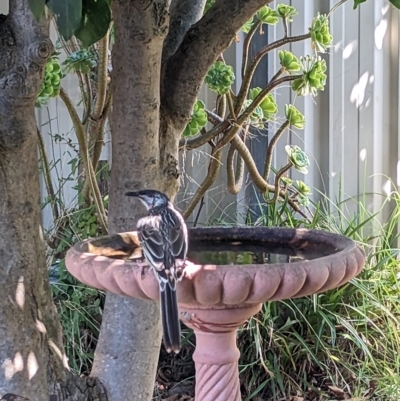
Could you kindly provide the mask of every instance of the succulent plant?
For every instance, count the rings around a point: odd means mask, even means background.
[[[287,152],[289,160],[290,160],[295,168],[295,169],[304,174],[305,174],[309,173],[307,168],[310,164],[309,158],[306,154],[301,148],[296,145],[286,145],[285,147],[285,151]]]
[[[284,4],[278,4],[276,8],[277,11],[280,16],[281,17],[285,19],[286,19],[287,22],[292,22],[292,17],[299,14],[298,13],[297,10],[292,6],[291,6]]]
[[[219,94],[224,94],[228,93],[231,87],[235,80],[235,75],[232,66],[227,65],[220,61],[216,61],[213,65],[209,70],[205,79],[206,83],[211,90]]]
[[[61,80],[63,76],[61,71],[61,67],[59,63],[55,57],[51,57],[48,61],[45,68],[45,72],[44,79],[41,86],[37,99],[37,106],[47,103],[46,102],[49,98],[58,96],[59,93]]]
[[[325,53],[326,49],[330,47],[333,39],[330,33],[329,28],[329,20],[326,15],[322,15],[318,13],[316,17],[313,19],[312,24],[310,30],[311,35],[312,47],[318,52]]]
[[[300,62],[303,73],[302,77],[297,79],[293,81],[292,85],[292,89],[300,96],[305,96],[309,94],[315,97],[318,93],[318,90],[324,90],[325,85],[327,76],[325,73],[327,68],[326,63],[320,56],[307,56],[300,58]]]
[[[67,71],[78,71],[84,74],[86,74],[90,72],[92,68],[96,67],[96,57],[94,52],[83,49],[73,53],[67,57],[63,63],[66,67]]]
[[[300,129],[304,129],[306,123],[304,115],[296,108],[292,105],[291,104],[287,104],[286,106],[285,104],[285,115],[290,124],[296,128]]]
[[[191,115],[191,120],[187,125],[182,135],[183,137],[187,137],[195,135],[207,124],[207,116],[204,103],[200,100],[197,100],[193,108],[192,117]]]
[[[288,72],[290,73],[295,72],[300,70],[300,64],[298,58],[289,51],[287,50],[281,50],[277,53],[279,54],[280,62],[281,66]]]

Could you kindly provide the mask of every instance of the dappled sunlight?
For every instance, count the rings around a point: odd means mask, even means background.
[[[351,58],[349,57],[353,54],[357,47],[358,42],[357,40],[353,40],[344,48],[342,56],[344,60]]]
[[[185,264],[184,273],[185,271],[185,276],[191,279],[202,270],[208,270],[213,271],[217,269],[217,265],[201,265],[195,264],[186,260]]]
[[[358,83],[355,84],[352,90],[350,95],[350,99],[351,103],[355,103],[356,107],[359,108],[362,104],[364,102],[366,89],[368,83],[369,73],[365,72],[360,78]]]
[[[40,320],[36,319],[35,324],[36,327],[39,332],[45,334],[47,331],[45,325]]]
[[[391,191],[392,187],[391,180],[387,179],[389,180],[386,180],[386,181],[382,187],[382,189],[383,193],[387,195],[389,198],[391,194]]]
[[[359,154],[360,161],[364,162],[365,161],[367,156],[367,152],[366,148],[365,148],[361,149],[361,150]]]
[[[332,46],[334,53],[337,53],[342,47],[342,40],[341,40],[336,43],[332,45]]]
[[[390,4],[388,3],[384,5],[381,10],[382,15],[385,16],[389,10],[390,8]]]
[[[28,356],[27,363],[27,367],[29,380],[31,380],[36,374],[39,368],[39,366],[35,354],[31,351]]]
[[[22,276],[20,276],[18,280],[18,283],[16,288],[15,299],[17,305],[18,305],[22,310],[25,304],[25,288],[24,277]]]
[[[1,366],[2,366],[6,380],[11,380],[13,376],[17,373],[22,371],[24,368],[24,363],[23,358],[20,352],[17,352],[15,355],[13,360],[12,361],[9,357],[5,359]]]
[[[57,356],[62,362],[64,367],[68,369],[69,369],[68,364],[67,357],[63,350],[61,351],[59,347],[51,340],[50,339],[48,343],[49,345]]]
[[[387,19],[382,19],[378,26],[375,29],[375,35],[374,33],[375,39],[375,44],[378,50],[381,50],[383,46],[383,42],[385,35],[387,31],[388,23]]]
[[[3,369],[6,380],[11,380],[15,374],[23,371],[26,366],[27,371],[29,380],[31,380],[36,374],[39,368],[38,362],[36,357],[33,351],[30,351],[27,358],[26,365],[25,365],[23,356],[20,352],[16,352],[13,360],[7,357],[1,366]]]

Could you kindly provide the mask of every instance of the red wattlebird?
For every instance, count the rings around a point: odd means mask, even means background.
[[[167,196],[161,192],[154,190],[143,190],[135,192],[126,192],[126,196],[138,197],[148,210],[148,215],[140,219],[137,224],[138,235],[143,251],[144,256],[153,269],[159,283],[160,291],[161,308],[163,335],[164,342],[167,352],[173,351],[177,354],[180,350],[180,324],[176,290],[178,281],[182,279],[182,268],[186,258],[188,243],[187,228],[182,216],[174,207]]]

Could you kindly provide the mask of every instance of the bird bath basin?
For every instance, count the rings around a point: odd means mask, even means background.
[[[189,228],[189,245],[188,262],[183,280],[178,284],[178,299],[181,319],[185,325],[193,329],[196,336],[196,349],[193,355],[196,368],[196,401],[241,401],[238,369],[239,351],[236,345],[236,332],[239,326],[260,310],[263,302],[295,298],[322,292],[341,286],[357,275],[363,268],[365,260],[363,251],[351,240],[343,236],[315,230],[254,227],[227,228],[223,227]],[[135,260],[143,258],[136,232],[128,232],[93,239],[78,243],[68,251],[66,258],[67,269],[80,281],[90,286],[117,294],[147,300],[159,300],[159,286],[153,272],[147,267],[140,266]]]

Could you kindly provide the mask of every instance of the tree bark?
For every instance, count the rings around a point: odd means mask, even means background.
[[[50,395],[58,395],[57,400],[106,400],[103,388],[96,379],[74,378],[68,370],[63,347],[60,323],[53,303],[45,261],[45,248],[41,226],[41,215],[38,166],[37,129],[34,110],[36,97],[40,87],[46,62],[54,48],[48,37],[49,22],[44,20],[39,24],[35,21],[26,0],[11,0],[8,16],[0,15],[0,262],[0,284],[1,288],[0,307],[0,396],[10,393],[26,397],[31,401],[48,401]]]
[[[113,0],[112,5],[113,17],[115,25],[115,42],[112,53],[113,62],[112,83],[113,97],[114,101],[111,119],[112,141],[112,160],[110,186],[109,221],[109,233],[135,230],[137,221],[145,212],[138,204],[124,195],[125,191],[152,188],[171,193],[168,189],[169,182],[165,177],[165,163],[161,160],[159,139],[160,77],[163,44],[168,28],[168,0],[145,1],[135,0],[131,1]],[[151,400],[153,395],[154,379],[156,371],[161,340],[159,305],[154,302],[129,299],[111,294],[107,294],[103,320],[92,373],[103,381],[109,392],[111,401],[130,400]],[[172,155],[165,157],[173,164],[177,157],[177,148]]]

